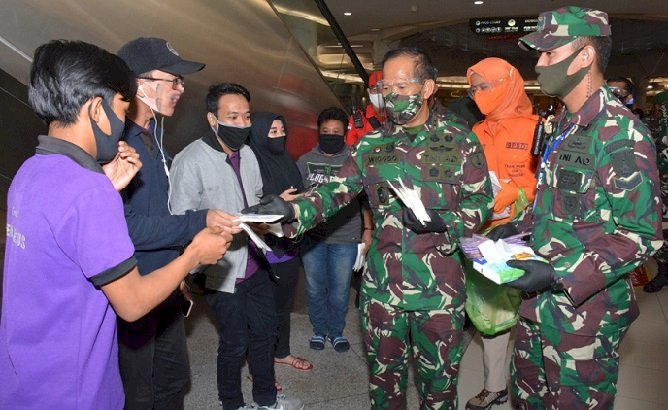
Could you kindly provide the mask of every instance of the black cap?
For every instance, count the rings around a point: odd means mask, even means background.
[[[160,70],[175,75],[187,75],[202,70],[206,65],[198,62],[183,60],[169,42],[163,39],[155,38],[140,37],[127,43],[118,50],[117,55],[124,60],[133,72],[138,75],[154,70]]]

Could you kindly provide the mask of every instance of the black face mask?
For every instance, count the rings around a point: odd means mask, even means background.
[[[222,123],[223,122],[218,121],[217,134],[222,141],[230,150],[234,151],[238,151],[242,146],[248,138],[250,131],[250,126],[244,127],[239,127]]]
[[[342,135],[334,134],[319,134],[319,146],[322,151],[327,154],[334,154],[338,153],[342,151],[345,145],[344,137]]]
[[[267,147],[269,151],[275,154],[280,154],[284,153],[285,149],[285,136],[280,136],[282,137],[268,138],[267,143]]]
[[[97,162],[104,165],[114,159],[118,152],[118,142],[122,137],[125,125],[116,115],[113,110],[105,100],[101,100],[101,104],[110,124],[111,134],[107,134],[102,131],[94,120],[92,119],[91,112],[92,104],[89,108],[89,115],[92,128],[95,139],[97,154]]]

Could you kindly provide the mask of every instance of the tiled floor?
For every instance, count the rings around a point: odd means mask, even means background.
[[[286,395],[300,397],[309,409],[369,409],[369,402],[367,396],[367,371],[359,327],[358,311],[351,304],[345,333],[351,341],[352,349],[346,353],[336,353],[329,344],[323,352],[311,351],[307,345],[312,332],[302,300],[298,299],[296,311],[292,317],[292,353],[313,361],[315,368],[310,372],[299,372],[285,366],[277,366],[276,373]],[[637,288],[637,293],[642,313],[622,343],[618,392],[615,410],[635,410],[668,409],[668,287],[656,294],[648,294]],[[189,346],[191,354],[192,386],[186,398],[186,409],[218,409],[216,390],[215,369],[217,338],[212,320],[208,315],[204,300],[197,300],[197,308],[188,320]],[[481,341],[477,335],[470,344],[462,361],[458,388],[460,399],[459,408],[463,409],[466,401],[481,390],[483,379]],[[416,390],[411,377],[408,395],[408,409],[418,409]],[[247,401],[251,400],[250,383],[244,380],[244,394]],[[512,408],[507,403],[494,409],[504,410]],[[297,292],[303,295],[301,287]]]

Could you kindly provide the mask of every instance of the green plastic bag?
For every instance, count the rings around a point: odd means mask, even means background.
[[[519,290],[495,283],[485,277],[479,272],[473,268],[471,261],[463,256],[462,263],[466,276],[466,289],[467,299],[465,305],[465,309],[472,323],[480,333],[490,336],[511,328],[516,324],[518,317],[518,311],[521,300],[521,294]],[[520,188],[518,192],[518,199],[513,203],[514,210],[513,214],[515,220],[528,207],[529,201],[524,190]],[[482,234],[488,234],[488,230]]]
[[[521,302],[520,290],[497,284],[486,278],[472,267],[472,263],[464,258],[463,266],[466,274],[466,289],[467,299],[465,305],[465,309],[472,323],[480,333],[490,336],[511,328],[516,324],[518,317],[518,309]]]

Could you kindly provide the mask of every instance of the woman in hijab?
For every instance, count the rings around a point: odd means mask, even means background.
[[[276,194],[288,201],[295,198],[295,193],[303,189],[302,179],[294,160],[289,156],[285,149],[287,127],[284,118],[279,115],[267,112],[251,113],[251,134],[249,144],[257,159],[260,168],[263,185],[263,195]],[[278,238],[272,235],[267,235],[267,243],[272,247],[272,252],[267,252],[267,259],[271,265],[275,283],[275,300],[278,319],[278,339],[275,354],[275,363],[289,365],[298,370],[308,371],[313,369],[313,365],[308,360],[291,355],[289,342],[290,336],[290,315],[294,302],[294,295],[300,268],[300,262],[298,256],[298,250],[293,242],[286,238]]]
[[[481,142],[494,187],[494,212],[488,223],[481,230],[507,222],[534,199],[536,188],[536,159],[531,155],[534,131],[539,117],[532,114],[532,105],[524,89],[524,81],[516,68],[503,59],[493,57],[484,59],[467,69],[467,79],[470,86],[469,94],[485,118],[473,126],[473,131]],[[483,336],[484,355],[483,359],[485,379],[484,388],[479,394],[468,401],[466,408],[474,410],[487,409],[496,404],[501,404],[507,400],[506,370],[506,354],[509,337],[509,330],[488,338]]]

